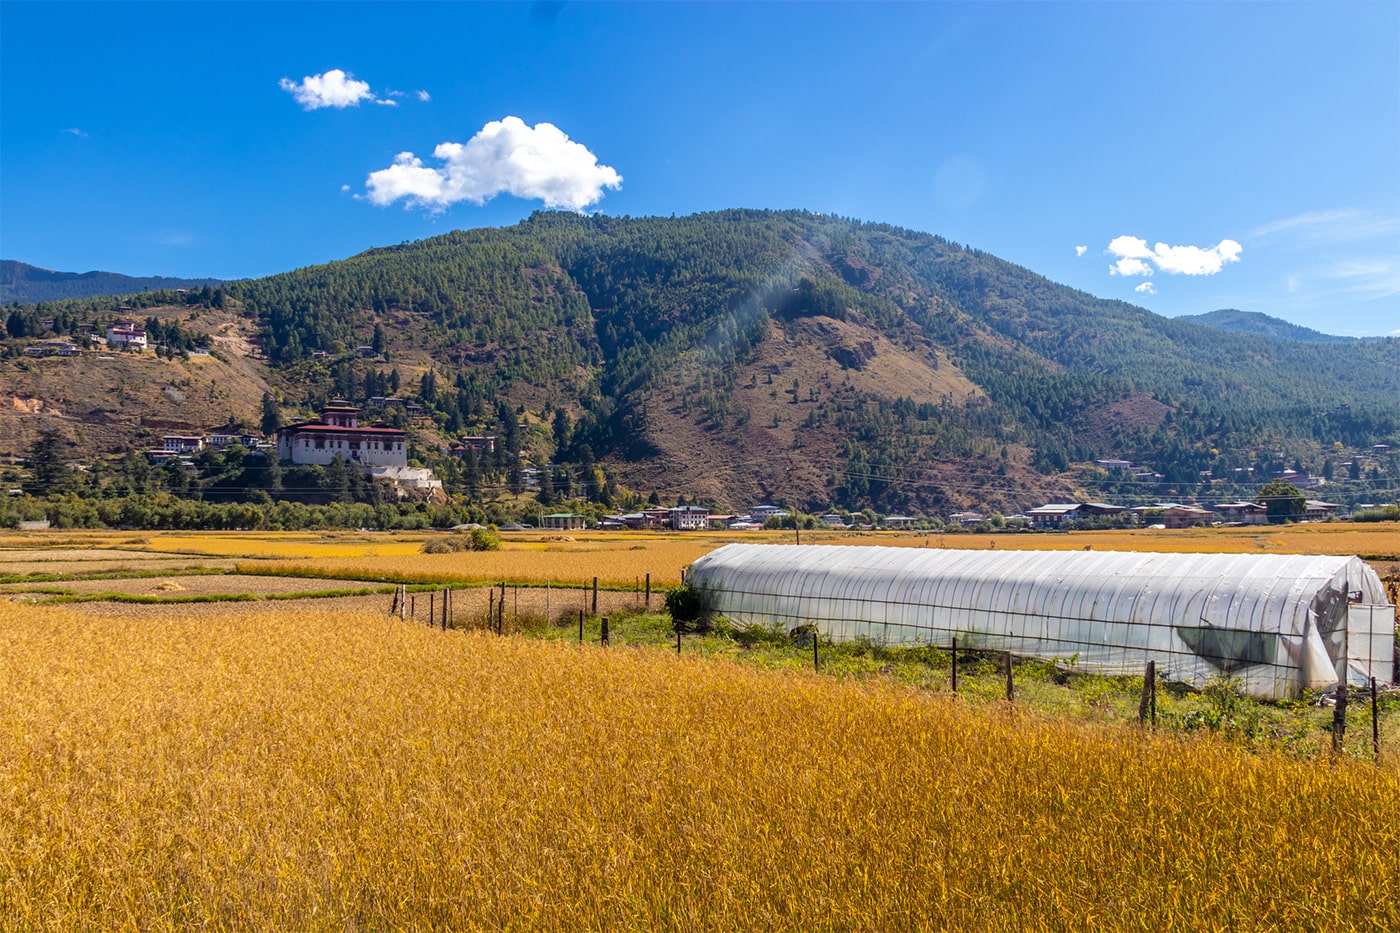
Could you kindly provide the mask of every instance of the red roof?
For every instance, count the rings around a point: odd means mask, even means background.
[[[388,427],[345,427],[325,424],[320,422],[310,422],[283,427],[278,433],[294,434],[301,433],[374,435],[385,436],[406,437],[406,430]]]

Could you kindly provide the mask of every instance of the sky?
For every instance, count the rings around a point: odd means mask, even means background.
[[[1237,307],[1344,336],[1400,333],[1400,3],[466,3],[2,3],[0,7],[0,256],[59,271],[230,278],[262,276],[463,228],[512,224],[543,208],[643,217],[742,207],[809,210],[938,233],[1098,296],[1123,299],[1169,316]]]

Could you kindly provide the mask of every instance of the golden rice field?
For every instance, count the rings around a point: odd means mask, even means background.
[[[1394,929],[1400,926],[1400,772],[1356,761],[1312,762],[1116,726],[1071,723],[1001,706],[977,707],[913,690],[636,650],[438,631],[374,615],[243,613],[235,621],[170,613],[157,624],[0,603],[0,930],[630,930]]]
[[[603,586],[628,587],[640,584],[649,573],[655,587],[677,585],[684,568],[706,553],[732,540],[794,542],[793,532],[699,533],[581,532],[555,537],[536,532],[506,534],[501,551],[421,554],[423,543],[443,533],[303,532],[78,532],[0,535],[0,547],[17,556],[52,547],[52,559],[69,561],[166,559],[175,554],[223,560],[238,559],[241,572],[431,583],[480,583],[500,581],[523,583],[587,583],[596,575]],[[1057,534],[1000,534],[885,532],[802,532],[802,543],[878,544],[885,546],[1077,550],[1081,549],[1191,552],[1359,554],[1373,561],[1384,574],[1400,562],[1400,523],[1319,523],[1264,528],[1104,531]],[[51,568],[32,566],[25,571],[41,572]]]

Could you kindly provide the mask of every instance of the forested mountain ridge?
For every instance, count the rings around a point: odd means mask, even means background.
[[[257,332],[273,384],[301,408],[331,395],[380,396],[391,370],[423,401],[433,426],[423,432],[423,449],[471,433],[515,432],[518,452],[529,462],[554,464],[592,494],[627,487],[739,508],[765,497],[809,508],[829,503],[894,511],[977,507],[1013,511],[1074,490],[1147,500],[1197,491],[1203,472],[1219,476],[1295,463],[1320,470],[1337,444],[1349,449],[1393,440],[1400,431],[1400,370],[1395,339],[1317,345],[1216,331],[1075,291],[985,253],[924,233],[798,211],[733,210],[678,218],[618,218],[542,212],[513,227],[459,231],[258,280],[226,283],[207,300],[239,315]],[[1162,473],[1154,482],[1068,469],[1101,457],[1130,459]],[[351,351],[362,344],[385,350],[388,359],[362,360]]]
[[[161,276],[135,277],[111,272],[95,271],[84,273],[61,272],[44,269],[14,260],[0,260],[0,303],[19,302],[28,303],[100,296],[120,296],[146,290],[201,288],[220,284],[220,280],[210,278],[188,279]]]
[[[1203,314],[1178,316],[1176,320],[1197,324],[1228,332],[1275,337],[1288,340],[1313,343],[1337,343],[1353,341],[1359,338],[1331,335],[1258,312],[1247,312],[1234,309],[1221,309]]]

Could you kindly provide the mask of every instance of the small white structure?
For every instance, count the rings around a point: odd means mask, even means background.
[[[379,425],[366,427],[357,425],[359,408],[338,400],[330,402],[322,411],[320,419],[291,425],[277,431],[277,449],[279,458],[298,464],[331,464],[336,456],[367,469],[383,466],[407,467],[406,434],[405,430]]]
[[[1291,555],[947,550],[919,548],[727,544],[694,562],[685,583],[706,593],[716,611],[738,622],[791,627],[813,623],[835,640],[867,638],[880,643],[947,645],[955,636],[960,646],[1009,651],[1107,674],[1140,674],[1151,659],[1162,675],[1200,688],[1222,674],[1237,677],[1246,693],[1262,699],[1282,699],[1347,680],[1356,685],[1394,680],[1395,612],[1375,571],[1357,557]]]
[[[401,466],[378,466],[370,468],[369,473],[373,479],[388,481],[401,488],[427,492],[442,491],[444,487],[442,481],[434,476],[430,468]]]

